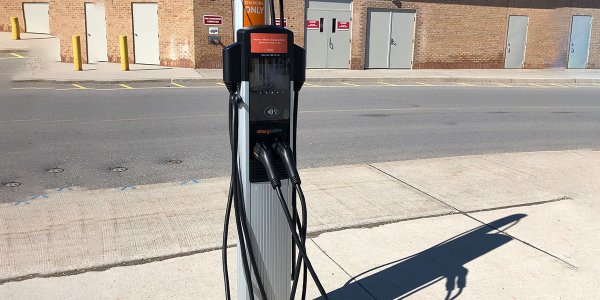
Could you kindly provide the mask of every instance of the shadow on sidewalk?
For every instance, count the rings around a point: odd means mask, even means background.
[[[456,299],[467,285],[467,276],[468,270],[464,265],[477,258],[511,241],[511,237],[497,231],[497,229],[505,230],[515,225],[527,215],[523,214],[514,214],[481,226],[460,234],[421,252],[368,270],[354,277],[342,287],[329,293],[329,299],[359,299],[353,291],[357,288],[365,289],[376,299],[401,299],[409,296],[441,280],[446,280],[446,290],[445,299]]]

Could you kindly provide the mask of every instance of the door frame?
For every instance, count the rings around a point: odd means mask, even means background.
[[[506,51],[508,42],[510,27],[510,17],[526,17],[527,19],[527,25],[525,34],[525,38],[523,56],[523,61],[521,64],[520,68],[516,68],[519,69],[523,69],[526,57],[528,43],[529,23],[529,15],[509,15],[507,19],[507,24],[505,36],[504,51],[504,68],[502,69],[507,69],[506,66],[506,56],[507,58]],[[508,68],[511,69],[516,69],[514,68]]]
[[[367,8],[367,22],[365,38],[364,61],[365,69],[367,65],[368,53],[368,41],[370,36],[369,31],[370,31],[369,12],[374,11],[389,12],[389,26],[388,31],[389,33],[388,42],[391,37],[393,24],[392,22],[393,14],[394,12],[403,13],[407,13],[411,12],[414,13],[413,28],[413,37],[411,41],[412,45],[410,70],[412,70],[414,65],[415,42],[416,32],[416,27],[417,25],[416,20],[418,15],[417,9],[413,9],[391,8],[390,9],[384,8]],[[390,69],[391,63],[391,45],[392,44],[388,43],[387,52],[387,67],[384,69]],[[378,67],[373,69],[379,69]]]

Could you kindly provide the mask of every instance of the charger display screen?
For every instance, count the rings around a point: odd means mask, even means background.
[[[290,63],[288,57],[274,56],[272,57],[255,57],[249,59],[249,74],[250,110],[250,121],[274,121],[289,120],[290,116]]]

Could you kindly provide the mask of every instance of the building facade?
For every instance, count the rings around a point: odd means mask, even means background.
[[[405,68],[409,69],[460,68],[600,68],[600,1],[588,0],[417,0],[412,1],[366,0],[285,0],[285,25],[295,33],[296,42],[307,49],[308,66],[312,68]],[[71,35],[81,35],[83,63],[100,61],[119,62],[119,34],[128,36],[130,62],[192,68],[221,68],[221,49],[232,42],[232,0],[4,0],[0,0],[0,31],[10,31],[10,16],[18,16],[23,32],[48,33],[59,37],[61,58],[65,63],[73,60]]]

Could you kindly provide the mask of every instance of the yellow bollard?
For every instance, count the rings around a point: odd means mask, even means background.
[[[11,22],[12,34],[12,39],[15,40],[20,40],[20,31],[19,22],[17,17],[10,17]]]
[[[123,35],[119,35],[120,48],[121,66],[121,70],[124,71],[129,71],[128,49],[127,42],[127,36]]]
[[[73,37],[72,35],[73,52],[73,56],[74,70],[77,71],[82,71],[81,47],[80,40],[80,36],[74,35]]]

